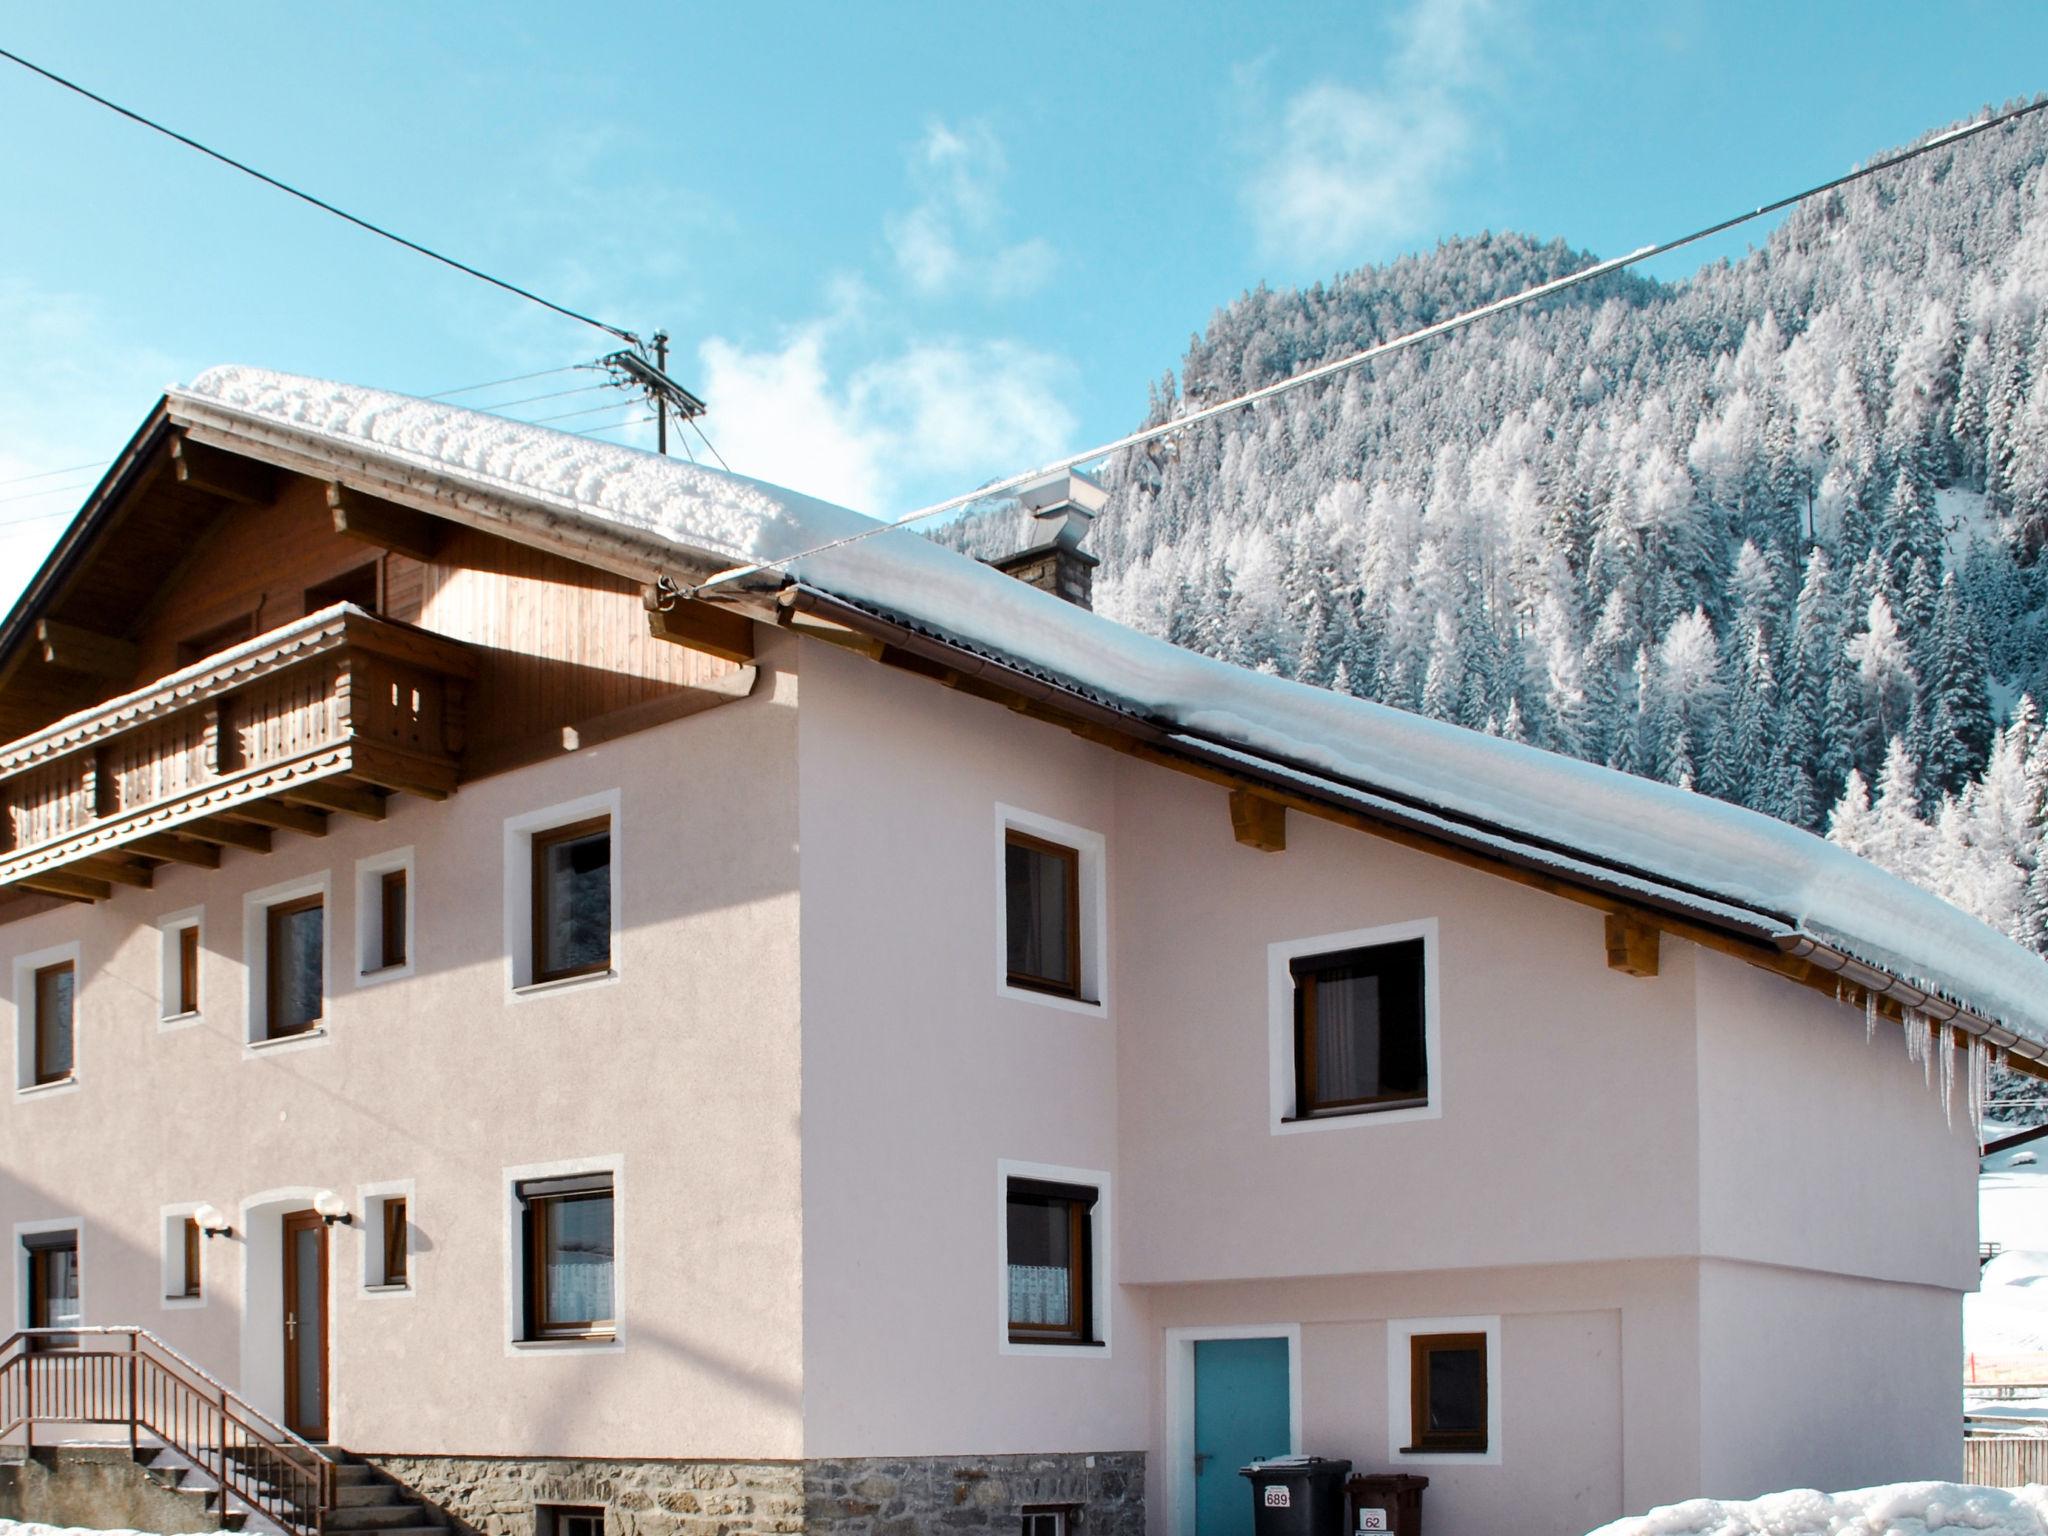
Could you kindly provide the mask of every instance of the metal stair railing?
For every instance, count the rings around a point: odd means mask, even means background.
[[[32,1450],[39,1423],[125,1426],[131,1450],[140,1449],[144,1434],[177,1452],[218,1483],[225,1503],[231,1497],[294,1536],[320,1536],[335,1499],[335,1462],[329,1455],[256,1408],[169,1345],[137,1326],[20,1329],[0,1344],[0,1441],[19,1433]]]

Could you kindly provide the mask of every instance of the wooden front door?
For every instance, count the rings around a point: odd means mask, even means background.
[[[289,1429],[311,1441],[327,1438],[328,1324],[328,1228],[318,1213],[308,1210],[283,1217],[283,1319],[285,1374],[285,1423]]]

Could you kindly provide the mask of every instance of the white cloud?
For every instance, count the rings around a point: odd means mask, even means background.
[[[1329,80],[1310,85],[1289,99],[1273,146],[1246,185],[1243,196],[1266,254],[1298,262],[1361,261],[1429,227],[1444,183],[1464,168],[1476,140],[1473,99],[1483,73],[1484,53],[1504,21],[1495,0],[1418,0],[1397,25],[1398,45],[1379,84],[1365,89]]]
[[[884,229],[899,273],[921,294],[935,297],[965,290],[999,300],[1033,292],[1048,280],[1057,261],[1053,246],[1041,236],[1012,242],[1005,239],[1006,211],[997,191],[1008,170],[1000,143],[986,122],[953,126],[934,121],[911,155],[911,178],[921,197],[910,210],[887,219]]]
[[[881,516],[908,510],[905,497],[939,497],[1050,457],[1071,442],[1077,422],[1064,400],[1067,370],[1055,358],[1014,342],[945,340],[914,343],[835,378],[828,360],[835,327],[822,322],[800,328],[779,348],[749,350],[717,337],[700,347],[704,393],[713,406],[705,425],[733,469]]]

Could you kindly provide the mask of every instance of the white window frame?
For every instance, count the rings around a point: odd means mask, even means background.
[[[1495,1315],[1390,1320],[1387,1325],[1388,1391],[1388,1463],[1397,1470],[1416,1465],[1469,1466],[1497,1466],[1502,1464],[1503,1359],[1501,1349],[1501,1317]],[[1410,1451],[1405,1448],[1412,1442],[1411,1340],[1415,1335],[1462,1334],[1482,1333],[1486,1337],[1487,1445],[1486,1451]]]
[[[416,1296],[419,1283],[414,1264],[419,1249],[410,1239],[416,1227],[415,1215],[414,1180],[406,1179],[358,1185],[356,1207],[361,1213],[361,1260],[360,1293],[367,1298],[380,1300]],[[384,1283],[384,1203],[392,1197],[406,1201],[407,1251],[407,1274],[404,1284],[393,1285]]]
[[[18,956],[14,959],[13,990],[15,1021],[15,1091],[18,1099],[29,1100],[77,1092],[83,1077],[84,1042],[83,1013],[84,972],[79,942],[73,941]],[[47,1084],[35,1084],[35,1030],[36,1016],[35,975],[39,970],[69,961],[74,974],[72,1056],[72,1073],[66,1078]]]
[[[1302,1326],[1298,1323],[1260,1325],[1214,1325],[1168,1328],[1165,1333],[1165,1401],[1167,1465],[1172,1471],[1167,1483],[1169,1531],[1193,1531],[1196,1495],[1195,1450],[1196,1343],[1203,1341],[1281,1338],[1286,1342],[1289,1382],[1289,1454],[1301,1454],[1303,1442]]]
[[[361,988],[407,978],[414,974],[416,958],[415,931],[418,897],[414,847],[410,845],[358,860],[355,867],[356,987]],[[382,931],[381,879],[392,871],[404,871],[406,878],[406,903],[404,933],[406,961],[389,967],[381,963]]]
[[[84,1222],[75,1215],[17,1222],[13,1224],[12,1252],[13,1258],[14,1313],[17,1328],[29,1328],[28,1253],[23,1241],[28,1236],[61,1231],[73,1231],[76,1237],[79,1278],[79,1304],[80,1326],[84,1326],[88,1317],[86,1308],[88,1271],[84,1261],[86,1249]]]
[[[624,1350],[627,1336],[627,1245],[626,1163],[622,1154],[609,1154],[503,1168],[503,1225],[505,1241],[503,1333],[507,1358],[519,1358],[565,1353],[616,1353]],[[613,1215],[613,1333],[609,1339],[521,1338],[526,1300],[526,1257],[519,1186],[525,1181],[609,1173],[612,1181]]]
[[[160,1276],[160,1304],[163,1311],[198,1309],[206,1305],[213,1280],[207,1254],[211,1238],[202,1230],[199,1242],[200,1266],[200,1290],[198,1296],[185,1296],[181,1290],[173,1291],[174,1285],[181,1287],[184,1279],[184,1223],[193,1217],[205,1202],[193,1201],[163,1205],[160,1214],[161,1253]]]
[[[196,906],[160,916],[156,924],[159,936],[159,1032],[174,1032],[202,1022],[208,990],[205,981],[205,936],[204,907]],[[188,928],[198,932],[199,988],[200,1008],[187,1012],[169,1012],[170,1002],[177,994],[181,978],[178,936]]]
[[[245,970],[247,983],[244,1048],[245,1054],[291,1050],[326,1044],[331,1038],[332,1008],[336,997],[335,928],[331,872],[324,869],[314,874],[247,893],[243,898]],[[266,1038],[267,1016],[268,914],[270,907],[316,894],[322,898],[322,1010],[320,1020],[306,1031],[276,1039]]]
[[[1001,1158],[998,1163],[996,1187],[997,1260],[996,1273],[998,1352],[1004,1356],[1109,1360],[1112,1355],[1112,1310],[1115,1293],[1112,1282],[1112,1181],[1108,1172]],[[1090,1213],[1090,1313],[1097,1339],[1086,1343],[1015,1343],[1010,1336],[1010,1305],[1007,1244],[1009,1184],[1014,1178],[1083,1186],[1096,1190],[1096,1201]]]
[[[622,880],[623,829],[620,790],[615,788],[505,819],[503,826],[504,866],[504,944],[507,997],[510,1002],[534,1001],[560,992],[616,983],[620,976],[624,922]],[[533,879],[532,852],[534,835],[601,815],[609,817],[610,857],[610,959],[606,971],[535,983],[532,926]]]
[[[1441,987],[1439,975],[1439,924],[1435,917],[1269,944],[1269,1132],[1280,1135],[1365,1128],[1442,1118],[1445,1094],[1441,1044]],[[1413,1106],[1296,1118],[1295,1029],[1295,981],[1289,968],[1293,959],[1419,939],[1424,943],[1424,1041],[1428,1091],[1426,1103]]]
[[[1093,1017],[1107,1017],[1109,1006],[1106,840],[1101,833],[1009,805],[995,805],[995,870],[994,893],[996,989],[999,996]],[[1007,869],[1007,837],[1013,829],[1074,850],[1079,859],[1080,998],[1073,998],[1011,985],[1008,980]]]

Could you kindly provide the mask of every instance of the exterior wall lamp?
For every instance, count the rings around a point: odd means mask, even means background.
[[[329,1227],[338,1224],[351,1224],[353,1218],[343,1198],[331,1189],[322,1189],[315,1194],[312,1204],[315,1211]]]
[[[203,1204],[193,1211],[192,1219],[206,1238],[233,1236],[231,1219],[215,1205]]]

